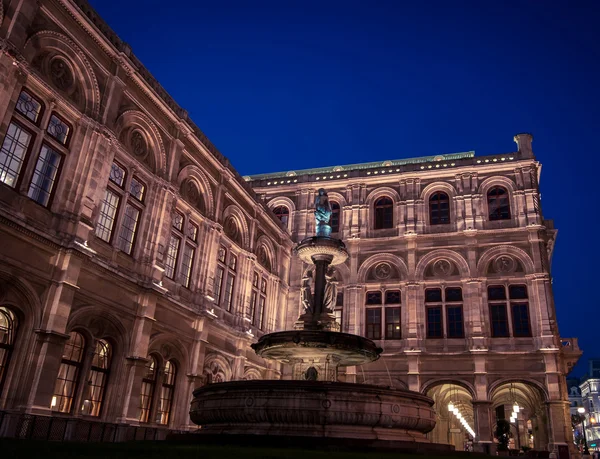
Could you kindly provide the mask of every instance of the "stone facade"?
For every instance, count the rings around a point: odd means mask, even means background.
[[[291,239],[297,242],[314,233],[312,202],[319,187],[326,188],[335,211],[332,236],[344,239],[351,258],[336,270],[339,283],[338,314],[342,331],[374,338],[385,349],[379,362],[347,371],[343,380],[393,386],[422,392],[435,399],[438,423],[430,438],[437,442],[451,442],[461,450],[465,434],[447,404],[452,403],[475,429],[480,443],[493,442],[493,426],[497,417],[508,419],[515,403],[520,408],[513,424],[513,447],[553,448],[553,443],[571,447],[568,394],[564,378],[580,354],[575,340],[561,340],[556,323],[551,285],[550,264],[556,232],[551,221],[542,217],[538,181],[541,167],[533,155],[531,134],[516,135],[517,151],[498,155],[477,157],[471,152],[431,157],[257,175],[246,178],[270,208],[286,222]],[[291,327],[300,310],[300,280],[308,266],[292,259],[287,327]]]
[[[340,295],[337,309],[342,331],[373,337],[385,350],[382,360],[366,368],[350,368],[338,379],[407,388],[436,399],[438,422],[431,439],[461,447],[466,436],[446,406],[452,402],[475,430],[479,444],[491,443],[494,419],[516,402],[521,406],[519,441],[543,449],[572,443],[565,375],[580,355],[576,341],[559,338],[551,290],[550,263],[556,230],[541,214],[538,184],[540,167],[531,150],[531,135],[517,135],[518,152],[477,158],[469,153],[247,177],[242,178],[121,41],[83,0],[5,0],[0,3],[0,293],[0,410],[5,413],[21,413],[183,429],[191,428],[188,412],[193,388],[213,382],[241,379],[276,379],[290,371],[258,358],[249,345],[265,332],[292,328],[300,312],[300,281],[305,267],[291,255],[294,244],[314,233],[313,204],[317,190],[324,186],[337,206],[335,236],[345,239],[351,258],[336,271]]]

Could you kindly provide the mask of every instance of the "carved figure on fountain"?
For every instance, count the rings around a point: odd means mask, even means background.
[[[302,279],[301,294],[301,301],[303,309],[303,314],[313,314],[313,297],[311,289],[312,277],[312,271],[309,269]]]
[[[322,188],[318,190],[318,194],[315,198],[315,212],[314,210],[316,225],[316,235],[319,237],[329,237],[331,233],[331,227],[329,224],[332,213],[332,209],[326,190]]]

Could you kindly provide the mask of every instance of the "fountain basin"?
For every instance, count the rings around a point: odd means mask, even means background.
[[[337,265],[345,262],[348,257],[348,253],[344,243],[341,240],[333,238],[321,236],[315,236],[313,237],[305,238],[295,247],[295,252],[303,262],[310,264],[313,264],[315,256],[329,256],[331,261],[329,263],[332,265]]]
[[[232,434],[323,437],[429,443],[426,434],[435,427],[435,413],[433,409],[433,400],[416,392],[370,385],[320,381],[280,380],[253,380],[211,384],[195,390],[190,412],[192,421],[201,426],[200,434]]]
[[[293,363],[299,360],[309,361],[313,359],[325,359],[329,356],[334,357],[336,366],[347,366],[360,365],[377,360],[382,349],[376,346],[373,341],[357,335],[323,330],[297,330],[271,333],[263,336],[252,347],[257,354],[266,359],[273,359],[285,363]]]

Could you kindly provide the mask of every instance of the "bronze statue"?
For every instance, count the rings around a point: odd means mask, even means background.
[[[315,212],[314,210],[316,225],[316,236],[327,237],[331,234],[331,227],[329,224],[331,218],[332,212],[331,204],[330,204],[326,190],[322,188],[318,190],[318,194],[315,198]]]

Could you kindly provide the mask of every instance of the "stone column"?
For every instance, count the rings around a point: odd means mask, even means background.
[[[492,402],[488,400],[475,400],[472,401],[474,412],[475,424],[474,429],[477,435],[475,440],[478,445],[477,451],[489,454],[495,454],[495,449],[493,441],[493,428],[494,422],[493,417]]]
[[[24,385],[26,393],[26,410],[31,413],[50,414],[54,386],[62,358],[64,343],[68,338],[66,329],[74,295],[77,289],[77,282],[84,257],[77,255],[71,250],[60,250],[57,255],[54,267],[55,273],[45,296],[42,320],[39,328],[36,332],[37,336],[31,364],[31,370]]]

